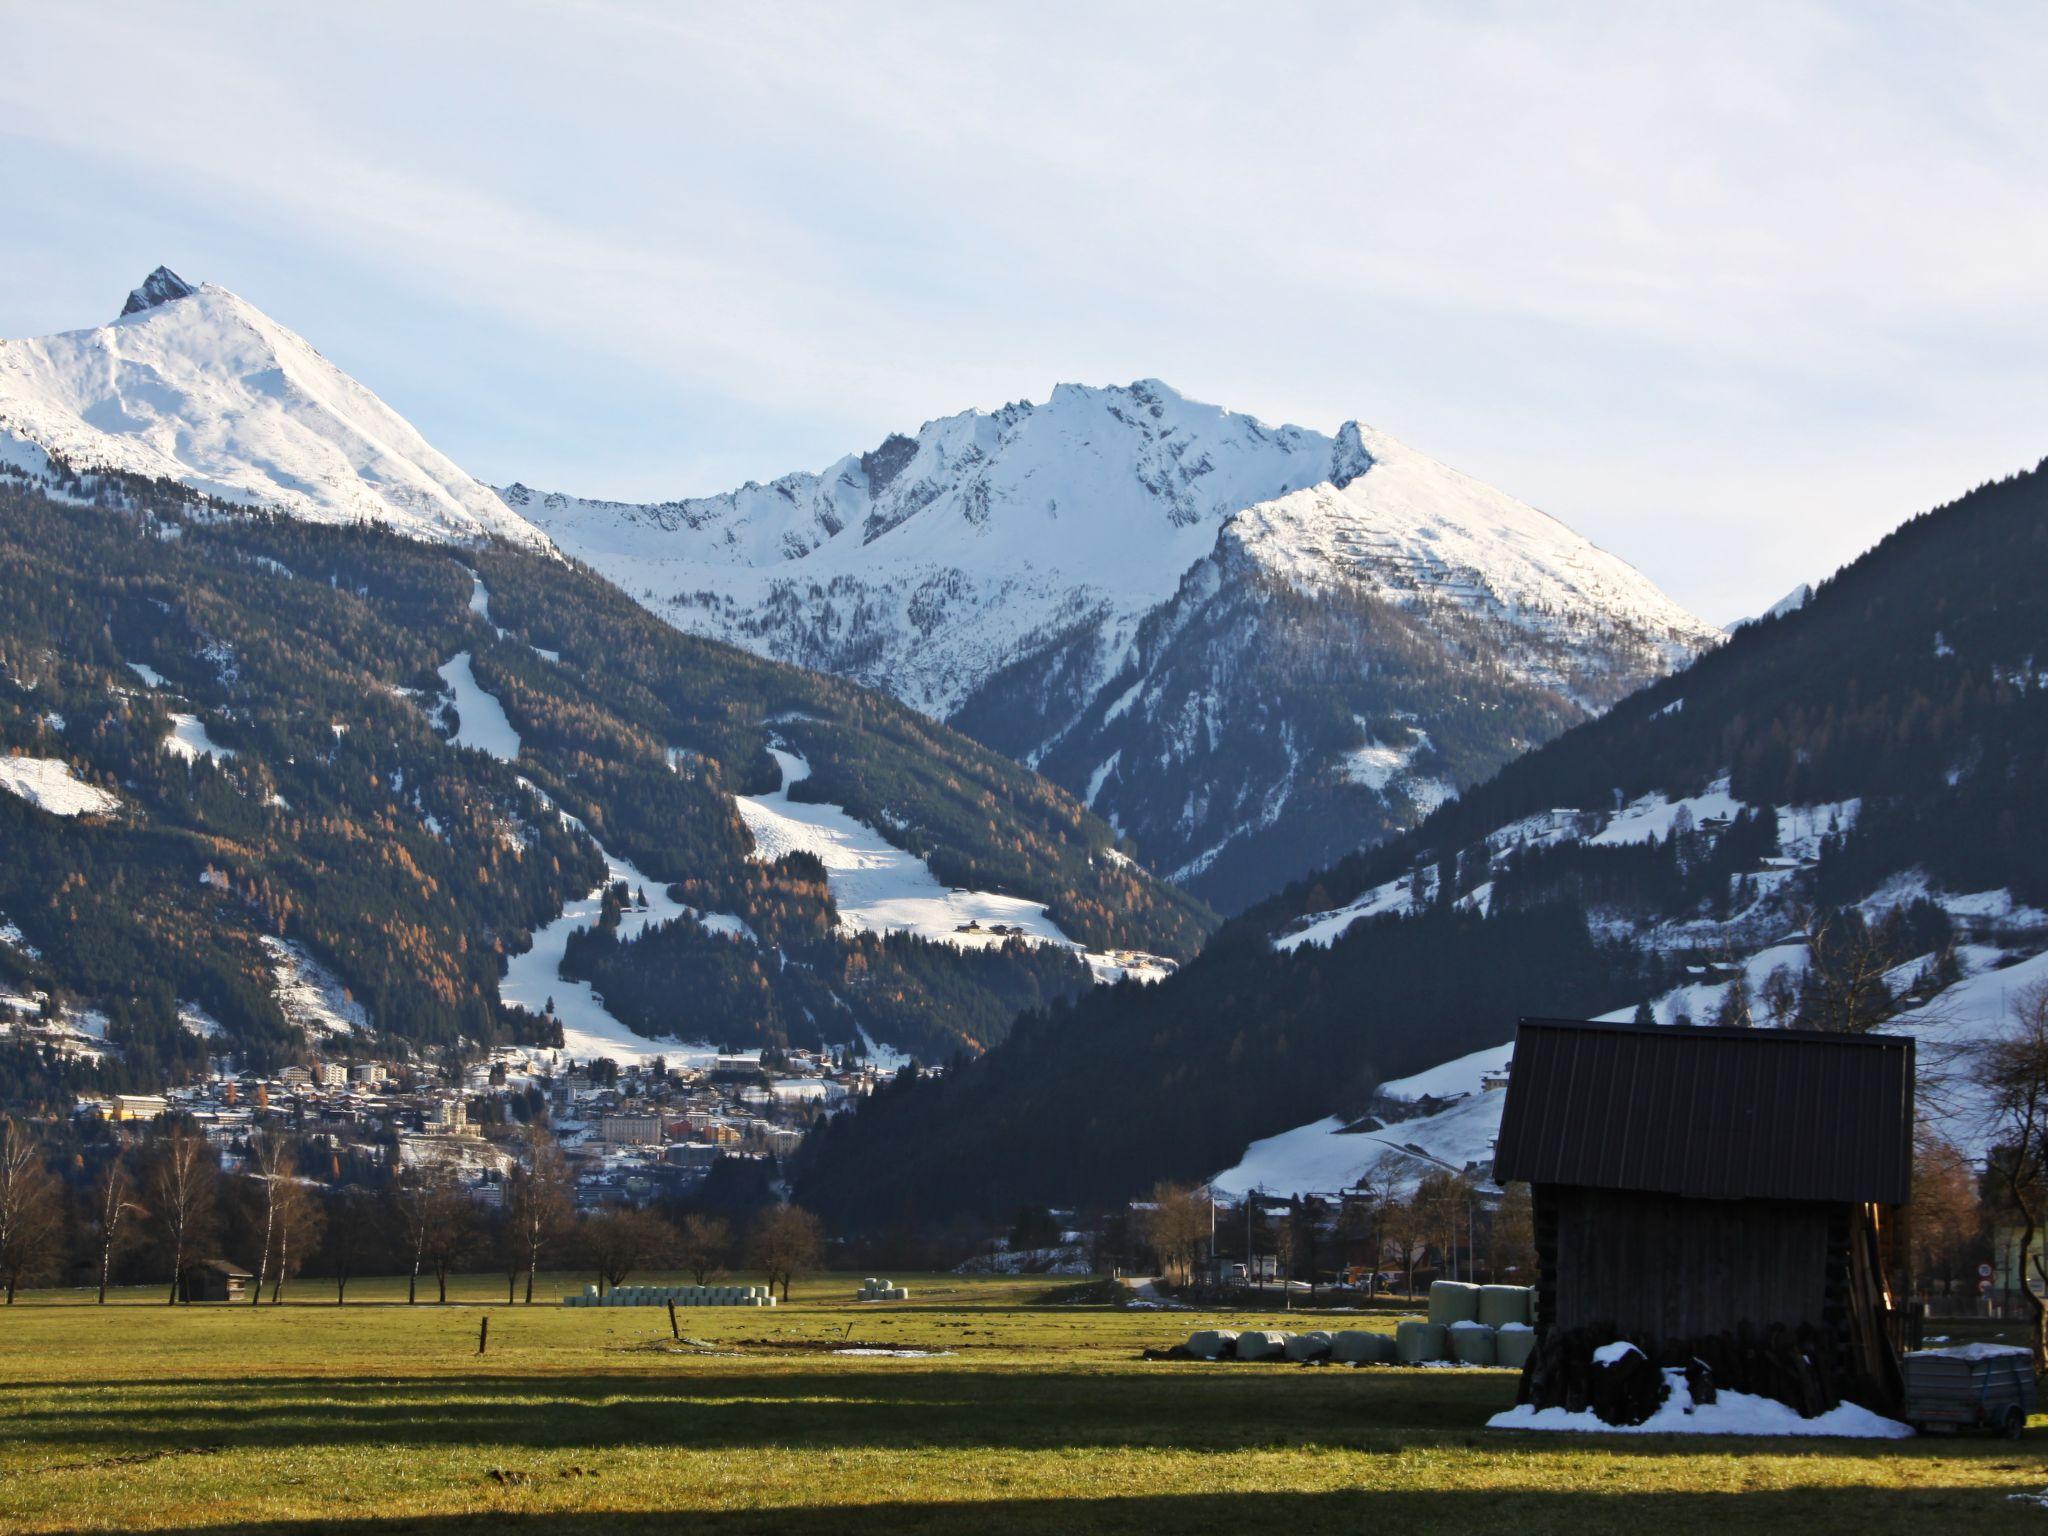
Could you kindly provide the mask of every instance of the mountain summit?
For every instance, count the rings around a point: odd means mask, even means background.
[[[181,298],[193,296],[198,290],[166,266],[160,265],[147,276],[142,284],[130,292],[121,312],[123,318]]]
[[[1044,771],[1134,838],[1148,858],[1226,909],[1403,826],[1522,751],[1695,655],[1720,636],[1631,567],[1550,517],[1353,421],[1332,435],[1201,404],[1150,378],[1124,386],[1059,385],[1047,400],[949,416],[825,468],[714,496],[640,506],[506,488],[506,502],[678,626],[877,686]]]
[[[161,265],[131,293],[120,318],[108,325],[36,339],[0,341],[0,464],[48,481],[106,472],[173,481],[224,501],[278,510],[319,522],[377,522],[419,538],[465,540],[494,534],[531,546],[546,542],[485,487],[432,447],[409,423],[294,333],[223,287],[191,284]]]

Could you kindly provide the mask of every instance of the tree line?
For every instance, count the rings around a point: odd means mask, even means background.
[[[295,1279],[321,1279],[332,1286],[335,1305],[347,1303],[350,1283],[362,1276],[403,1275],[408,1303],[446,1303],[452,1275],[496,1272],[505,1278],[507,1303],[531,1303],[542,1272],[587,1273],[602,1293],[639,1274],[681,1270],[702,1285],[727,1272],[759,1273],[782,1290],[824,1262],[823,1227],[809,1210],[770,1199],[672,1208],[613,1205],[579,1211],[569,1161],[543,1126],[521,1128],[503,1178],[480,1185],[444,1158],[403,1159],[394,1167],[325,1152],[273,1125],[253,1130],[231,1161],[190,1121],[172,1119],[133,1135],[113,1126],[101,1138],[64,1138],[17,1116],[0,1115],[0,1292],[11,1306],[20,1290],[56,1282],[93,1287],[101,1304],[116,1285],[157,1283],[171,1305],[185,1301],[194,1267],[224,1259],[249,1274],[248,1303],[279,1305]]]

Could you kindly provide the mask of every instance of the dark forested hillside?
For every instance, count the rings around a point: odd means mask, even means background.
[[[1249,920],[1268,930],[1399,874],[1420,859],[1454,857],[1495,830],[1560,806],[1613,808],[1646,793],[1689,794],[1726,773],[1735,799],[1763,806],[1865,799],[1864,812],[1840,853],[1845,863],[1919,864],[1961,890],[2008,885],[2026,900],[2048,901],[2048,818],[2041,815],[2048,774],[2048,463],[1912,519],[1821,586],[1804,608],[1740,628],[1723,647],[1502,770],[1399,841],[1342,861],[1260,907]]]
[[[14,779],[43,775],[96,801],[89,815],[51,815],[20,792],[0,796],[0,991],[103,1014],[111,1050],[97,1066],[17,1046],[0,1066],[0,1092],[40,1084],[153,1087],[225,1047],[259,1065],[306,1051],[275,999],[275,941],[288,939],[333,972],[383,1035],[425,1046],[547,1035],[551,1022],[498,1004],[504,958],[605,876],[595,837],[695,908],[737,914],[759,941],[694,946],[688,934],[658,932],[625,946],[595,934],[578,962],[633,1000],[632,1022],[654,1031],[742,1044],[875,1037],[933,1057],[1000,1039],[1015,1011],[1084,989],[1087,970],[1067,952],[976,951],[841,935],[822,872],[799,857],[759,864],[730,795],[775,784],[763,725],[801,746],[816,772],[800,789],[878,821],[946,879],[1041,901],[1076,940],[1188,956],[1207,927],[1203,908],[1113,853],[1113,834],[1057,789],[881,696],[671,631],[593,576],[554,558],[504,547],[461,548],[212,509],[171,488],[98,480],[101,507],[55,503],[0,479],[0,749]],[[516,763],[454,745],[455,703],[437,670],[461,652],[522,739]],[[804,966],[818,981],[805,998],[792,983],[761,1005],[760,976]],[[179,1023],[180,1004],[195,1006],[227,1033],[215,1043]]]
[[[854,1222],[940,1219],[961,1208],[997,1212],[1028,1199],[1077,1202],[1125,1198],[1161,1177],[1200,1178],[1230,1166],[1250,1142],[1331,1114],[1359,1113],[1376,1083],[1507,1040],[1518,1014],[1589,1014],[1629,1008],[1660,992],[1689,963],[1702,970],[1811,923],[1866,942],[1860,913],[1829,914],[1893,882],[1909,891],[1867,939],[1884,963],[1939,950],[1953,939],[1946,914],[1910,890],[2008,891],[2021,902],[2048,906],[2048,479],[2040,469],[1984,488],[1909,523],[1821,588],[1804,610],[1742,629],[1724,647],[1514,763],[1401,838],[1315,875],[1227,926],[1197,963],[1153,989],[1116,988],[1022,1023],[1006,1044],[940,1080],[910,1080],[810,1140],[797,1171],[802,1194]],[[1645,796],[1696,796],[1714,784],[1733,809],[1706,822],[1674,814],[1667,835],[1596,837],[1620,809]],[[1828,1007],[1826,960],[1817,950],[1804,988],[1784,1004],[1793,1019]],[[1320,913],[1330,940],[1278,949],[1271,940]],[[1820,808],[1793,854],[1783,808]],[[1375,890],[1385,895],[1348,922],[1345,905]]]

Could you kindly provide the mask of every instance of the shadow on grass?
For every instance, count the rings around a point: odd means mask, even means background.
[[[569,1375],[509,1371],[406,1378],[373,1375],[201,1377],[0,1386],[0,1432],[13,1447],[40,1446],[52,1461],[177,1453],[197,1445],[229,1451],[387,1445],[404,1451],[577,1452],[652,1448],[685,1451],[1174,1449],[1213,1453],[1276,1448],[1382,1453],[1429,1450],[1648,1456],[1746,1453],[1759,1447],[1832,1457],[1919,1455],[1996,1445],[2015,1460],[2048,1462],[2048,1447],[1952,1439],[1900,1443],[1850,1440],[1757,1441],[1493,1433],[1481,1426],[1513,1399],[1512,1377],[1450,1379],[1440,1374],[1206,1370],[1166,1366],[1129,1375],[888,1365],[850,1368],[676,1357],[689,1368],[670,1377],[657,1369]]]
[[[449,1536],[480,1530],[519,1536],[808,1536],[879,1532],[900,1536],[985,1536],[989,1533],[1072,1536],[1076,1533],[1174,1533],[1178,1536],[1249,1536],[1269,1532],[1293,1535],[1459,1532],[1463,1536],[1543,1536],[1547,1533],[1646,1533],[1790,1531],[1806,1536],[1937,1530],[1963,1519],[1973,1532],[2039,1529],[2043,1510],[2010,1500],[1996,1488],[1769,1490],[1739,1494],[1630,1492],[1596,1493],[1387,1492],[1194,1494],[1106,1498],[815,1505],[739,1511],[521,1511],[514,1486],[497,1507],[462,1516],[209,1524],[172,1531],[171,1536]]]

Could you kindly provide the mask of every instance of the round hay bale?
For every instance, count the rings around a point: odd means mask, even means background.
[[[1262,1360],[1279,1359],[1285,1357],[1289,1335],[1283,1332],[1266,1330],[1252,1330],[1239,1333],[1237,1341],[1236,1358],[1243,1360]]]
[[[1496,1356],[1499,1366],[1522,1369],[1534,1352],[1537,1336],[1534,1329],[1527,1324],[1511,1323],[1501,1327],[1496,1334]]]
[[[1529,1287],[1499,1285],[1480,1286],[1478,1320],[1496,1330],[1509,1324],[1527,1324],[1531,1322],[1533,1293]]]
[[[1360,1364],[1385,1363],[1393,1359],[1393,1339],[1391,1335],[1365,1330],[1341,1330],[1332,1335],[1332,1358],[1341,1363]]]
[[[1234,1330],[1201,1330],[1190,1335],[1187,1346],[1189,1353],[1200,1359],[1213,1360],[1234,1354],[1238,1335]]]
[[[1495,1331],[1482,1322],[1452,1324],[1446,1331],[1451,1358],[1461,1364],[1477,1366],[1493,1366],[1497,1360]]]
[[[1300,1334],[1288,1336],[1285,1353],[1288,1360],[1297,1362],[1330,1358],[1332,1353],[1333,1343],[1331,1334],[1321,1330],[1314,1330]]]
[[[1431,1285],[1428,1304],[1428,1322],[1442,1325],[1479,1320],[1480,1287],[1470,1283],[1438,1280]]]
[[[1400,1363],[1413,1365],[1446,1359],[1447,1328],[1443,1324],[1410,1319],[1398,1322],[1395,1337],[1396,1358]]]

